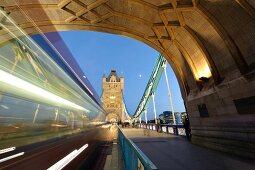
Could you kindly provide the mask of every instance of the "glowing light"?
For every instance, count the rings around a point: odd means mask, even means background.
[[[21,90],[23,90],[29,93],[46,100],[46,101],[50,101],[57,104],[61,104],[67,106],[72,107],[72,108],[88,112],[90,111],[76,104],[58,96],[41,88],[34,85],[8,73],[1,70],[0,71],[0,82],[2,82]]]
[[[203,76],[203,77],[207,77],[208,78],[212,76],[211,73],[210,69],[208,65],[205,65],[202,72]]]
[[[23,153],[25,152],[22,152],[20,153],[6,157],[7,158],[0,159],[0,163],[4,162],[11,159],[18,157],[25,154]]]
[[[117,97],[113,96],[110,96],[110,99],[115,99]]]
[[[63,158],[53,165],[46,170],[60,170],[62,169],[76,157],[88,147],[88,144],[86,144],[83,146],[78,150],[76,149]]]
[[[203,63],[204,64],[199,65],[198,64],[196,68],[196,72],[195,76],[198,81],[200,77],[204,77],[209,78],[213,75],[211,75],[211,71],[209,67],[209,66],[205,60]]]
[[[102,128],[108,128],[112,125],[110,124],[105,124],[107,125],[102,125]]]
[[[8,148],[2,149],[0,151],[0,155],[1,154],[12,151],[16,149],[16,147],[12,147]]]
[[[67,127],[67,125],[57,124],[51,124],[52,127]]]

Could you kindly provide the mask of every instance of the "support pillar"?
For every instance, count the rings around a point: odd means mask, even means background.
[[[164,70],[166,81],[166,83],[168,91],[168,95],[170,103],[170,108],[171,106],[173,121],[175,125],[176,123],[174,111],[172,100],[172,97],[169,84],[168,82],[168,78],[166,68],[166,63],[164,66]]]
[[[155,93],[152,93],[153,104],[154,112],[155,123],[156,125],[156,120],[157,116],[156,112],[155,99]]]
[[[147,125],[147,110],[144,110],[145,116],[145,121]]]

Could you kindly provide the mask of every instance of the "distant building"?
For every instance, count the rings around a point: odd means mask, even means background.
[[[159,120],[160,118],[163,123],[164,124],[173,124],[173,122],[172,111],[164,111],[163,113],[159,115]],[[182,122],[184,114],[185,116],[186,114],[186,112],[175,112],[175,118],[176,124],[183,124]]]
[[[118,77],[116,70],[111,70],[111,72],[107,78],[104,74],[102,80],[102,95],[101,100],[103,104],[103,108],[105,109],[108,114],[107,113],[106,121],[113,122],[120,120],[120,121],[124,121],[123,114],[123,101],[124,81],[124,77],[122,76]]]
[[[159,118],[162,120],[163,124],[169,124],[173,123],[172,112],[170,111],[164,111],[163,113],[159,115]]]

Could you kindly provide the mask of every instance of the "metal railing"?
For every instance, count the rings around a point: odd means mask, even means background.
[[[128,170],[134,170],[138,169],[138,170],[142,169],[149,170],[157,170],[157,168],[143,152],[129,139],[126,137],[120,128],[118,128],[118,141],[121,148],[124,161],[125,169]]]
[[[186,134],[185,130],[184,125],[172,125],[164,124],[158,125],[158,131],[157,129],[157,125],[155,124],[150,124],[152,123],[146,124],[141,123],[143,124],[138,124],[138,127],[141,128],[152,130],[165,133],[171,134],[179,136],[186,136]]]

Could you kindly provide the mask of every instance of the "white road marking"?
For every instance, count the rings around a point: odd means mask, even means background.
[[[11,159],[18,157],[25,154],[23,153],[25,152],[22,152],[20,153],[6,157],[7,158],[0,159],[0,163],[4,162]]]
[[[0,155],[1,154],[12,151],[16,149],[16,147],[12,147],[8,148],[2,149],[0,151]]]
[[[62,169],[76,157],[83,151],[88,147],[88,144],[86,144],[83,146],[78,150],[76,149],[63,158],[53,165],[46,170],[60,170]]]

